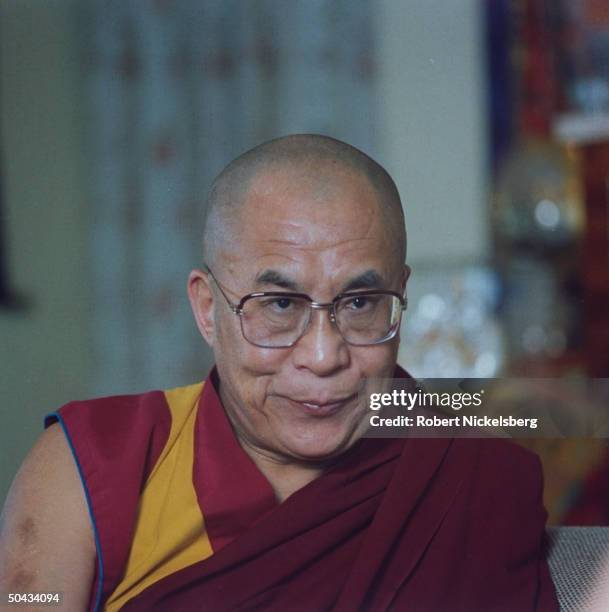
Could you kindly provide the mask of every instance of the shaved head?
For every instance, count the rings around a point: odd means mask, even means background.
[[[366,403],[358,401],[363,388],[372,390],[374,380],[391,377],[395,371],[399,341],[399,319],[386,339],[370,344],[353,344],[346,339],[335,314],[337,309],[350,313],[353,327],[368,328],[360,317],[365,313],[377,315],[381,329],[386,330],[396,315],[401,316],[410,269],[405,263],[406,240],[403,214],[397,189],[385,170],[361,151],[340,141],[317,135],[293,135],[263,144],[236,159],[215,179],[209,200],[204,242],[205,262],[210,270],[192,270],[189,276],[189,296],[200,331],[213,350],[219,376],[221,401],[245,452],[274,471],[281,465],[298,465],[315,470],[351,447],[362,436]],[[269,346],[266,337],[283,337],[282,346]],[[285,333],[301,333],[293,342],[285,343]],[[318,305],[305,309],[303,295]],[[404,299],[399,310],[395,299]]]
[[[379,208],[386,223],[388,248],[401,264],[406,260],[406,237],[403,211],[397,189],[394,182],[384,168],[361,151],[350,145],[326,136],[310,134],[303,134],[283,137],[262,144],[248,151],[229,164],[218,176],[213,183],[207,203],[205,224],[203,236],[203,256],[207,265],[215,267],[223,250],[231,248],[239,239],[240,229],[239,222],[241,209],[247,203],[249,190],[255,182],[258,186],[265,176],[284,170],[314,186],[322,198],[325,192],[331,193],[335,185],[354,176],[364,177],[376,192]]]

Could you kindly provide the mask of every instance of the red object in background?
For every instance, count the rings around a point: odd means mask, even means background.
[[[582,269],[584,292],[583,314],[584,320],[584,339],[586,368],[590,377],[609,378],[609,142],[581,145],[582,169],[587,217],[584,231]],[[563,521],[567,525],[609,525],[609,445],[604,460],[583,480],[574,505]]]
[[[591,25],[604,27],[609,26],[609,3],[605,0],[585,0],[584,7],[586,21]]]
[[[524,62],[522,68],[522,75],[523,83],[521,117],[521,128],[525,136],[534,136],[546,139],[550,132],[550,123],[555,107],[557,95],[557,89],[556,76],[551,54],[551,38],[545,16],[545,5],[544,0],[527,0],[522,25],[522,34]]]
[[[584,145],[581,149],[583,177],[587,218],[584,231],[582,269],[584,292],[583,314],[584,318],[584,341],[588,374],[593,377],[609,377],[609,142]]]

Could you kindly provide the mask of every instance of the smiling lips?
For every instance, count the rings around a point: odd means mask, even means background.
[[[344,398],[332,399],[326,399],[322,400],[318,399],[296,400],[289,398],[287,398],[292,405],[294,405],[306,413],[315,416],[329,416],[336,413],[347,404],[357,397],[357,393]]]

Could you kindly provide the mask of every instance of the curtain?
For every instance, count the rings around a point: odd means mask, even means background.
[[[364,0],[210,0],[88,1],[78,7],[78,28],[83,54],[87,147],[91,186],[91,215],[92,281],[95,308],[91,315],[96,368],[93,392],[103,394],[174,386],[202,379],[211,364],[211,356],[197,330],[186,297],[186,279],[191,268],[201,264],[201,230],[207,191],[214,176],[236,155],[263,141],[292,132],[319,132],[343,139],[375,156],[374,59],[371,3]]]

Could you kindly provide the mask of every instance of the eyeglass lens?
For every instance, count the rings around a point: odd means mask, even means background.
[[[296,342],[305,331],[311,316],[311,306],[309,301],[303,298],[288,296],[261,296],[250,298],[243,303],[242,327],[245,338],[256,345],[267,347],[289,346]],[[397,297],[385,294],[371,294],[373,295],[346,296],[335,303],[335,315],[337,327],[345,340],[350,344],[359,345],[375,344],[384,340],[394,333],[400,318],[401,304]]]

